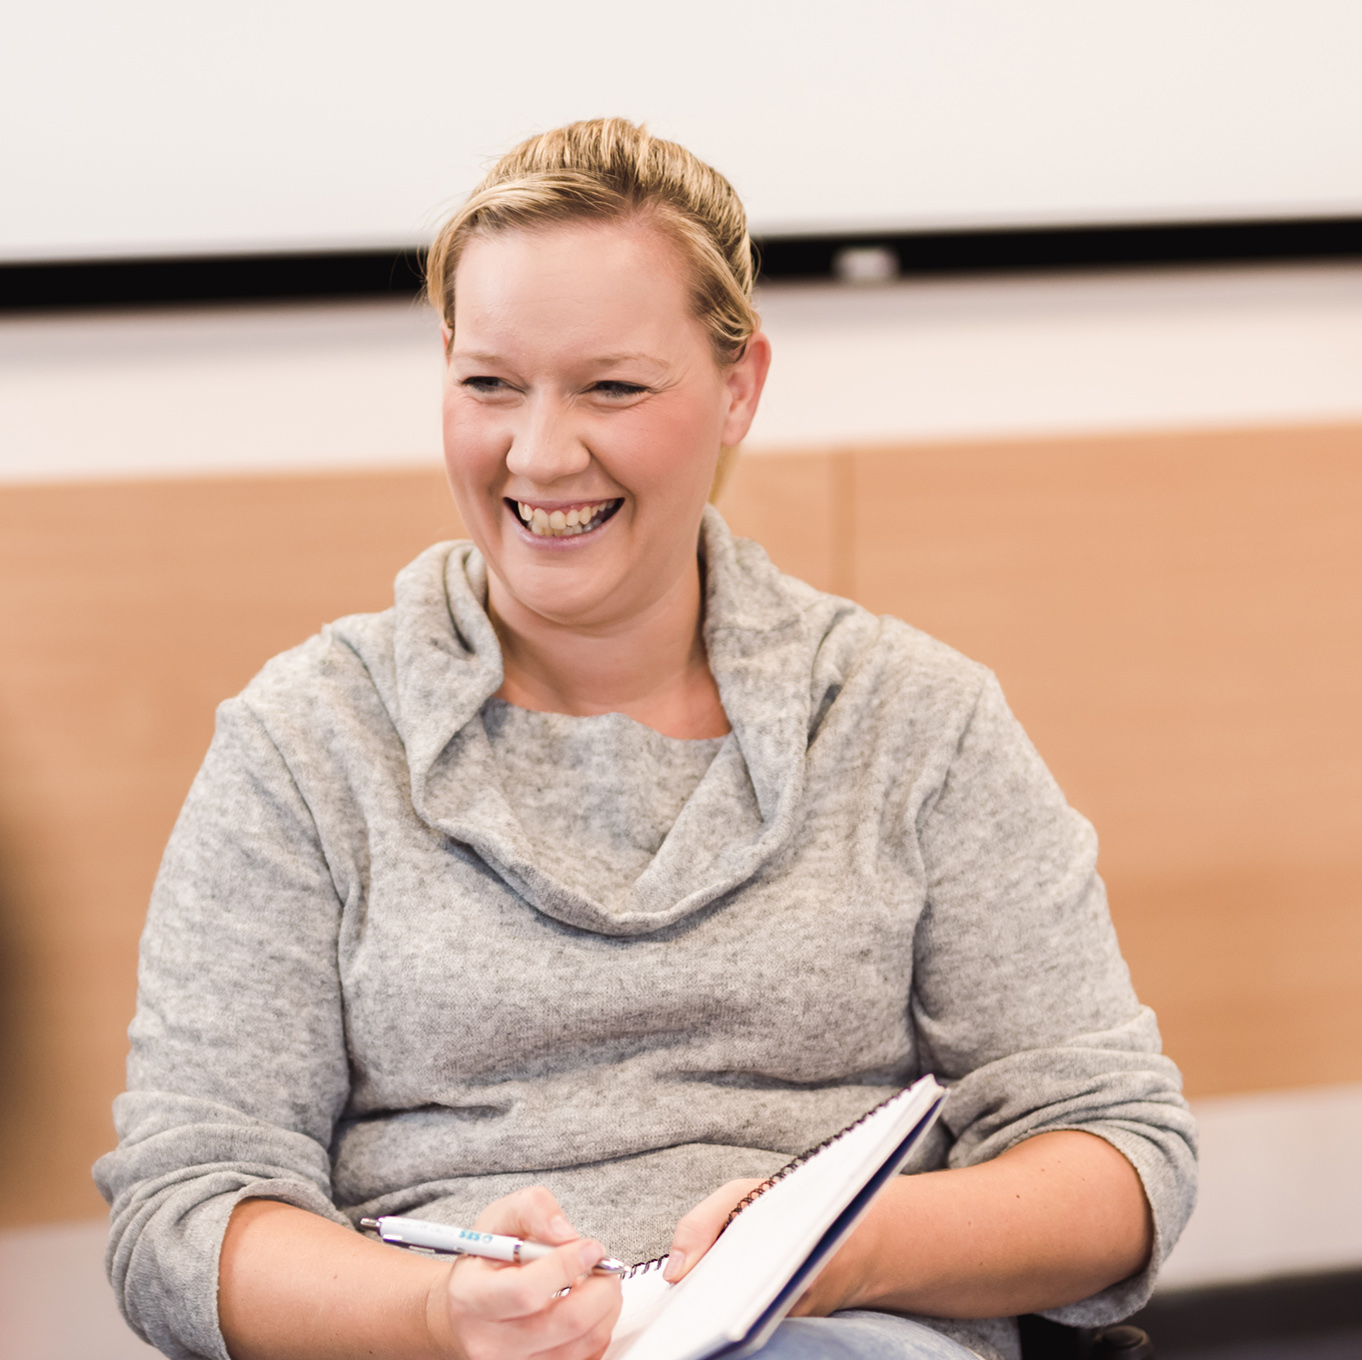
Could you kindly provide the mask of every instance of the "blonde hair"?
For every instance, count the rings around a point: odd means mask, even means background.
[[[465,245],[474,235],[579,221],[641,218],[672,238],[689,265],[692,311],[708,332],[717,361],[723,366],[737,361],[760,322],[751,301],[755,270],[745,211],[728,180],[678,144],[652,137],[645,129],[618,117],[579,122],[530,138],[502,157],[437,235],[426,261],[427,295],[452,335],[454,325],[456,268]]]

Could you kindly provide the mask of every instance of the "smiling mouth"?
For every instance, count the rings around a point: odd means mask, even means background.
[[[512,512],[516,514],[526,530],[537,537],[561,538],[581,535],[597,529],[616,513],[622,503],[622,497],[596,502],[586,502],[564,509],[560,507],[548,512],[542,507],[507,498],[505,503]]]

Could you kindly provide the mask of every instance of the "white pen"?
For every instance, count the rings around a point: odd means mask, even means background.
[[[397,1246],[448,1255],[468,1255],[519,1264],[541,1259],[558,1249],[551,1245],[445,1225],[408,1217],[384,1216],[376,1219],[361,1218],[359,1228],[377,1233],[384,1242]],[[605,1257],[594,1266],[593,1273],[617,1276],[629,1268],[620,1261]]]

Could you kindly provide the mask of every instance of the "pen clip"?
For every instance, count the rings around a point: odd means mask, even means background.
[[[408,1242],[396,1234],[390,1235],[384,1232],[381,1220],[370,1218],[360,1218],[358,1226],[361,1231],[371,1232],[386,1244],[416,1253],[443,1258],[459,1257],[467,1254],[456,1249]]]

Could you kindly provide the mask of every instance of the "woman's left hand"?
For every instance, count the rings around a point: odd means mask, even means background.
[[[739,1179],[724,1184],[683,1217],[676,1228],[664,1277],[673,1282],[683,1278],[713,1244],[723,1229],[734,1207],[763,1181],[756,1179]],[[856,1307],[867,1264],[865,1243],[861,1241],[863,1224],[854,1231],[790,1311],[793,1316],[825,1316],[840,1309]]]
[[[862,1220],[837,1250],[790,1310],[790,1316],[824,1317],[840,1310],[868,1306],[867,1280],[871,1277],[874,1254],[869,1244],[871,1229],[867,1221]]]
[[[986,1162],[973,1166],[894,1177],[877,1195],[861,1221],[796,1304],[792,1314],[821,1316],[854,1307],[951,1318],[989,1318],[1043,1310],[1085,1299],[1145,1268],[1154,1240],[1152,1216],[1139,1175],[1123,1154],[1103,1138],[1076,1129],[1039,1133]],[[686,1259],[670,1264],[665,1278],[680,1279],[715,1241],[734,1205],[760,1181],[732,1181],[694,1208],[678,1225],[672,1249]]]
[[[734,1207],[762,1182],[759,1178],[733,1180],[720,1187],[684,1216],[677,1225],[669,1252],[669,1260],[664,1272],[664,1278],[673,1283],[683,1278],[709,1249],[722,1231]]]

